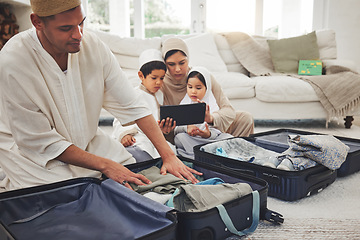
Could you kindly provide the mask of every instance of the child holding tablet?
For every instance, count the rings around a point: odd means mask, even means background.
[[[219,110],[219,106],[217,105],[216,100],[211,91],[211,79],[209,71],[203,67],[193,67],[190,71],[187,78],[187,93],[180,103],[181,104],[186,104],[202,102],[206,103],[205,121],[201,124],[193,125],[177,126],[175,129],[175,137],[174,141],[177,149],[177,153],[183,156],[191,158],[194,158],[193,147],[196,145],[229,138],[234,136],[227,133],[224,133],[212,126],[209,126],[207,119],[212,117],[211,114],[215,111]]]

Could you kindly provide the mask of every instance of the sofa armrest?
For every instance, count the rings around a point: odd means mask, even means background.
[[[325,67],[325,69],[331,66],[342,66],[350,69],[351,71],[358,72],[358,70],[357,66],[354,61],[350,60],[331,59],[330,59],[326,59],[328,60],[322,60],[323,62],[323,67]]]

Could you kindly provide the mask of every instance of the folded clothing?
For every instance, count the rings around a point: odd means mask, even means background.
[[[179,191],[174,197],[173,200],[174,208],[179,211],[186,212],[198,212],[207,210],[216,207],[216,206],[241,197],[251,193],[252,189],[249,184],[245,183],[237,183],[233,184],[225,183],[220,184],[212,185],[198,185],[194,184],[184,185],[180,186]]]
[[[275,157],[280,154],[274,151],[268,150],[252,143],[244,139],[240,138],[233,138],[214,142],[205,145],[200,148],[200,150],[206,152],[239,160],[244,161],[250,161],[254,159],[268,159],[271,157]]]
[[[143,175],[147,177],[152,183],[147,185],[137,185],[133,183],[130,183],[131,187],[137,192],[141,194],[145,194],[149,192],[154,192],[162,194],[171,194],[175,192],[175,191],[180,185],[192,183],[188,180],[183,180],[169,173],[165,175],[160,174],[160,170],[161,169],[156,166],[152,166],[152,167],[146,169],[139,172],[138,173]]]
[[[290,148],[283,153],[289,156],[294,165],[299,160],[304,161],[303,158],[307,158],[325,166],[332,170],[340,168],[342,164],[346,159],[348,152],[350,148],[338,139],[331,135],[289,135],[288,141]]]

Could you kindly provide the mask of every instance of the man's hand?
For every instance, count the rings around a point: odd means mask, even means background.
[[[133,183],[137,185],[144,185],[149,184],[152,182],[143,175],[134,173],[127,168],[120,164],[112,161],[110,160],[105,166],[105,167],[102,171],[102,173],[106,175],[109,178],[121,184],[130,189],[132,189],[132,188],[129,183]]]
[[[199,181],[192,175],[194,174],[202,175],[202,173],[188,167],[179,159],[178,159],[173,151],[169,146],[166,141],[160,129],[157,124],[152,115],[147,116],[140,119],[136,120],[136,122],[140,128],[146,135],[151,141],[158,151],[163,161],[163,165],[161,169],[161,174],[165,174],[168,172],[179,178],[191,180],[194,184]],[[169,123],[172,127],[175,126],[175,122],[173,126]]]
[[[132,135],[128,134],[124,136],[121,140],[121,144],[125,147],[132,146],[136,141],[136,140]]]
[[[201,175],[203,174],[187,166],[179,159],[178,159],[175,155],[170,158],[166,159],[161,159],[163,160],[163,164],[161,168],[160,173],[164,175],[168,172],[179,178],[183,179],[184,180],[189,180],[194,184],[199,182],[195,177],[193,174]]]
[[[176,121],[173,121],[173,119],[168,117],[165,119],[160,120],[162,121],[158,120],[157,122],[159,127],[163,134],[168,134],[172,131],[173,131],[176,126]]]
[[[109,178],[115,181],[120,183],[129,188],[132,189],[128,182],[131,182],[138,185],[144,185],[152,183],[146,177],[140,174],[136,174],[125,167],[121,164],[113,161],[109,159],[98,156],[85,151],[79,148],[74,145],[70,145],[66,150],[57,157],[57,159],[66,163],[85,168],[89,169],[96,170],[104,174]]]

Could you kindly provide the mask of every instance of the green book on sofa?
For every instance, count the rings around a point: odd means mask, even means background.
[[[299,64],[298,73],[300,75],[322,75],[322,61],[320,60],[299,60]]]

